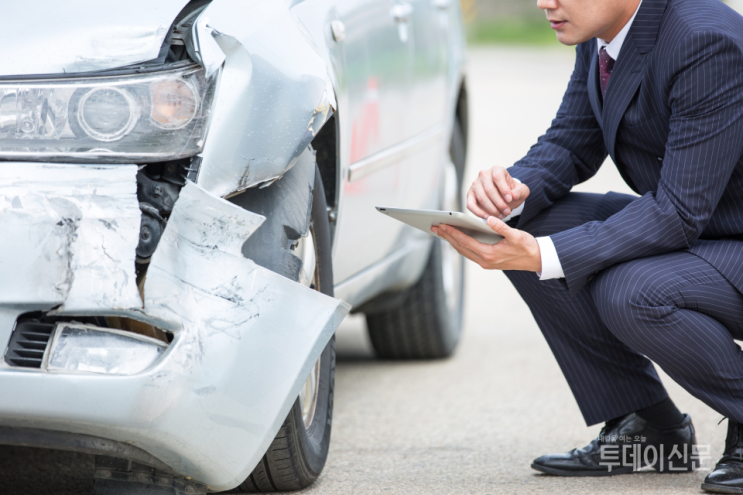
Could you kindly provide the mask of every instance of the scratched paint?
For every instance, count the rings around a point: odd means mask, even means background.
[[[0,223],[3,227],[3,255],[0,259],[0,279],[7,282],[0,285],[0,302],[5,303],[64,303],[65,310],[79,307],[123,309],[141,308],[142,302],[138,294],[134,269],[134,251],[138,241],[140,213],[136,195],[136,165],[108,166],[83,166],[35,163],[2,162],[0,166]]]

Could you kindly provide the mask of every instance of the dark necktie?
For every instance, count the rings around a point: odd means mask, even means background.
[[[605,96],[611,74],[615,61],[606,51],[605,47],[602,47],[599,52],[599,59],[600,81],[601,88],[602,92],[602,96]]]

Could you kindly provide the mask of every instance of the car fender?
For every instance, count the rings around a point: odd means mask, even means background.
[[[228,197],[251,187],[275,180],[295,165],[299,157],[337,107],[333,82],[325,59],[302,24],[292,14],[290,2],[256,0],[214,0],[204,10],[192,29],[192,43],[198,44],[200,63],[208,69],[223,62],[208,135],[203,152],[198,184],[216,196]]]

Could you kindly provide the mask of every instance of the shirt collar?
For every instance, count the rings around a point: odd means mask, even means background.
[[[618,57],[621,51],[622,46],[638,12],[643,1],[641,0],[636,11],[632,17],[622,29],[613,39],[612,41],[608,43],[602,39],[596,37],[599,51],[602,47],[606,47],[606,51],[612,59],[617,60]]]

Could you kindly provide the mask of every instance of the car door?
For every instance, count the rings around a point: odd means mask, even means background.
[[[409,118],[407,119],[408,133],[412,136],[426,131],[443,123],[446,115],[447,97],[447,73],[448,63],[446,38],[448,30],[448,13],[451,0],[405,0],[410,3],[412,20],[410,37],[413,45],[413,60],[412,64],[414,89],[411,93]]]
[[[412,8],[410,4],[396,0],[358,0],[350,4],[343,2],[337,4],[339,18],[345,27],[345,109],[341,109],[342,142],[341,147],[342,156],[349,165],[349,172],[343,184],[343,202],[338,216],[337,235],[334,260],[334,277],[337,284],[379,261],[399,246],[403,225],[389,219],[375,210],[375,206],[393,206],[399,204],[403,191],[401,177],[403,172],[402,159],[396,152],[396,147],[410,138],[412,130],[408,125],[410,93],[413,82]]]
[[[410,137],[410,151],[400,178],[404,193],[398,206],[408,208],[441,209],[438,184],[442,176],[442,158],[446,156],[449,143],[447,128],[449,114],[454,110],[448,108],[449,102],[447,38],[448,34],[451,0],[408,0],[412,8],[411,40],[413,44],[413,86],[410,96],[406,132]],[[408,229],[409,236],[420,236],[414,229]]]

